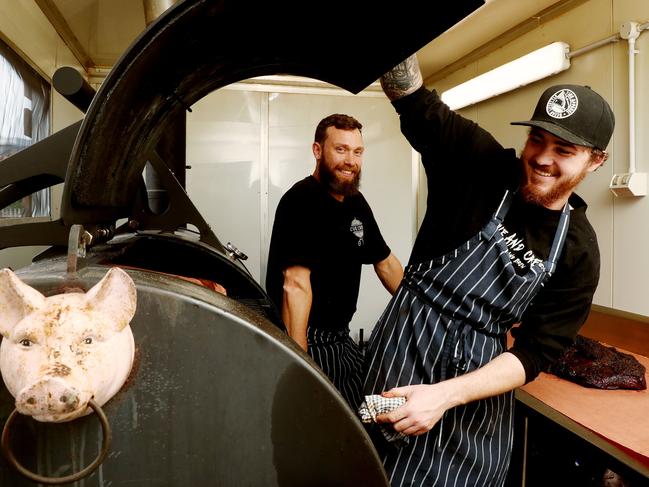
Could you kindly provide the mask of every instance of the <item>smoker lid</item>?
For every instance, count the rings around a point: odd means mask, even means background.
[[[399,10],[381,8],[369,0],[346,2],[335,0],[318,9],[304,1],[244,2],[237,0],[185,0],[177,3],[149,26],[120,58],[93,99],[74,144],[66,177],[61,214],[67,224],[107,221],[126,216],[130,205],[135,197],[147,157],[174,114],[186,109],[212,91],[231,83],[261,75],[286,74],[308,77],[328,82],[354,93],[361,91],[388,70],[483,4],[483,0],[457,0],[453,2],[401,2]]]

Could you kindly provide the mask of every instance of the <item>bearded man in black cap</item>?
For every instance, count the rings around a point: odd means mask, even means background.
[[[595,233],[586,217],[586,203],[572,191],[585,176],[603,164],[615,121],[608,103],[590,88],[576,85],[556,85],[543,92],[531,120],[517,123],[531,128],[519,158],[512,149],[504,149],[488,132],[449,109],[434,92],[424,88],[416,57],[412,56],[381,78],[381,86],[400,116],[402,132],[421,155],[428,182],[427,210],[401,284],[372,333],[365,358],[368,372],[363,389],[368,401],[406,402],[377,418],[384,435],[373,435],[392,485],[502,485],[506,476],[512,448],[513,390],[535,378],[571,344],[588,315],[599,277],[599,252]],[[507,350],[506,333],[516,324],[513,346]],[[395,438],[395,431],[404,435],[399,442],[382,441]],[[383,394],[383,400],[369,396]]]

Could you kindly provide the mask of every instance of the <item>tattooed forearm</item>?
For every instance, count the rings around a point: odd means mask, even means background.
[[[401,98],[415,91],[424,84],[416,56],[414,54],[396,66],[391,70],[382,76],[380,80],[383,91],[391,101]]]

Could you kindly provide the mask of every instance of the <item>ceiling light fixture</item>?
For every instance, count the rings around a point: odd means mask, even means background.
[[[485,73],[444,92],[441,96],[442,100],[454,110],[468,106],[512,90],[568,69],[570,65],[570,59],[568,55],[570,51],[569,45],[564,42],[555,42]]]

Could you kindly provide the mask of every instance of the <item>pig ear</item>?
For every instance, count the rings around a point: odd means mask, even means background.
[[[113,323],[115,331],[121,331],[130,321],[135,313],[136,303],[136,291],[134,283],[128,274],[120,268],[112,267],[100,281],[87,292],[85,296],[86,304],[92,307],[93,310],[108,315]]]
[[[37,309],[41,308],[45,302],[45,298],[41,293],[24,283],[10,270],[5,268],[0,271],[0,334],[5,337],[9,335],[14,326],[26,316]]]

